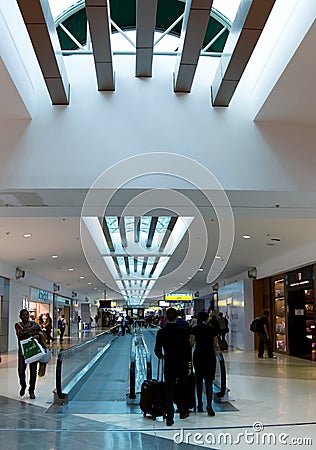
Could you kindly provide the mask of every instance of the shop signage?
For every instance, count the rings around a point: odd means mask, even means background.
[[[309,289],[313,288],[313,279],[314,275],[313,270],[313,266],[307,266],[288,273],[286,275],[286,282],[287,288],[288,290],[292,290]]]
[[[175,302],[192,301],[193,299],[193,298],[192,294],[171,294],[169,295],[165,295],[165,301],[170,301]]]
[[[30,296],[30,300],[32,301],[46,303],[53,303],[53,294],[50,292],[43,290],[35,288],[31,288]]]

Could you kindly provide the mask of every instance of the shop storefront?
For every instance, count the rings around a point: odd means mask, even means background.
[[[316,360],[315,305],[314,272],[314,265],[306,266],[276,277],[272,277],[272,293],[273,327],[274,331],[273,335],[275,350],[289,355],[312,360]]]
[[[39,317],[48,313],[52,316],[53,312],[53,293],[43,290],[37,288],[31,287],[30,290],[30,295],[28,301],[28,306],[24,305],[29,311],[31,320],[38,320]]]

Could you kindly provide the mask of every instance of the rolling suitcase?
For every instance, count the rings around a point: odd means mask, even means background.
[[[140,408],[142,411],[145,418],[147,414],[151,415],[153,420],[161,416],[165,419],[165,411],[164,398],[165,384],[163,381],[163,369],[161,369],[161,377],[159,376],[160,368],[160,360],[158,360],[158,368],[157,379],[144,380],[141,387]]]
[[[196,394],[195,381],[195,377],[194,373],[191,373],[187,378],[187,408],[196,412]],[[181,388],[177,382],[175,388],[174,402],[177,406],[178,408],[179,406],[179,400],[178,400],[183,393],[181,392]]]

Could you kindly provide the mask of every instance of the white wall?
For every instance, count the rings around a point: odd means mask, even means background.
[[[20,321],[19,316],[19,312],[23,306],[23,296],[29,296],[29,286],[25,284],[12,280],[10,280],[10,288],[9,311],[9,329],[8,350],[10,351],[18,349],[16,333],[15,334],[14,324]]]
[[[173,57],[155,56],[153,79],[137,79],[134,75],[135,58],[131,56],[116,56],[114,62],[116,70],[116,89],[114,93],[97,92],[92,55],[67,56],[66,64],[71,85],[71,103],[68,107],[51,105],[44,89],[37,88],[32,122],[20,120],[0,123],[0,188],[89,187],[96,177],[113,164],[129,156],[156,151],[180,153],[194,158],[212,171],[226,189],[239,190],[315,190],[314,171],[316,156],[314,149],[316,130],[310,127],[255,124],[252,120],[251,106],[243,99],[239,99],[230,108],[218,109],[210,107],[210,85],[217,62],[210,58],[201,58],[191,95],[174,95],[172,88]],[[297,152],[300,147],[303,156]]]

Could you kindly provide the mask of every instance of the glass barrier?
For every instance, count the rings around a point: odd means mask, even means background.
[[[217,397],[221,398],[225,396],[226,392],[226,370],[225,361],[222,353],[220,352],[216,352],[217,360],[215,376],[214,383],[218,389],[218,392],[216,392]]]
[[[59,399],[64,399],[73,386],[82,378],[83,372],[86,373],[90,367],[95,363],[108,347],[108,346],[115,336],[117,327],[113,327],[113,329],[103,332],[102,332],[93,338],[59,353],[57,358],[56,373],[56,393]]]

